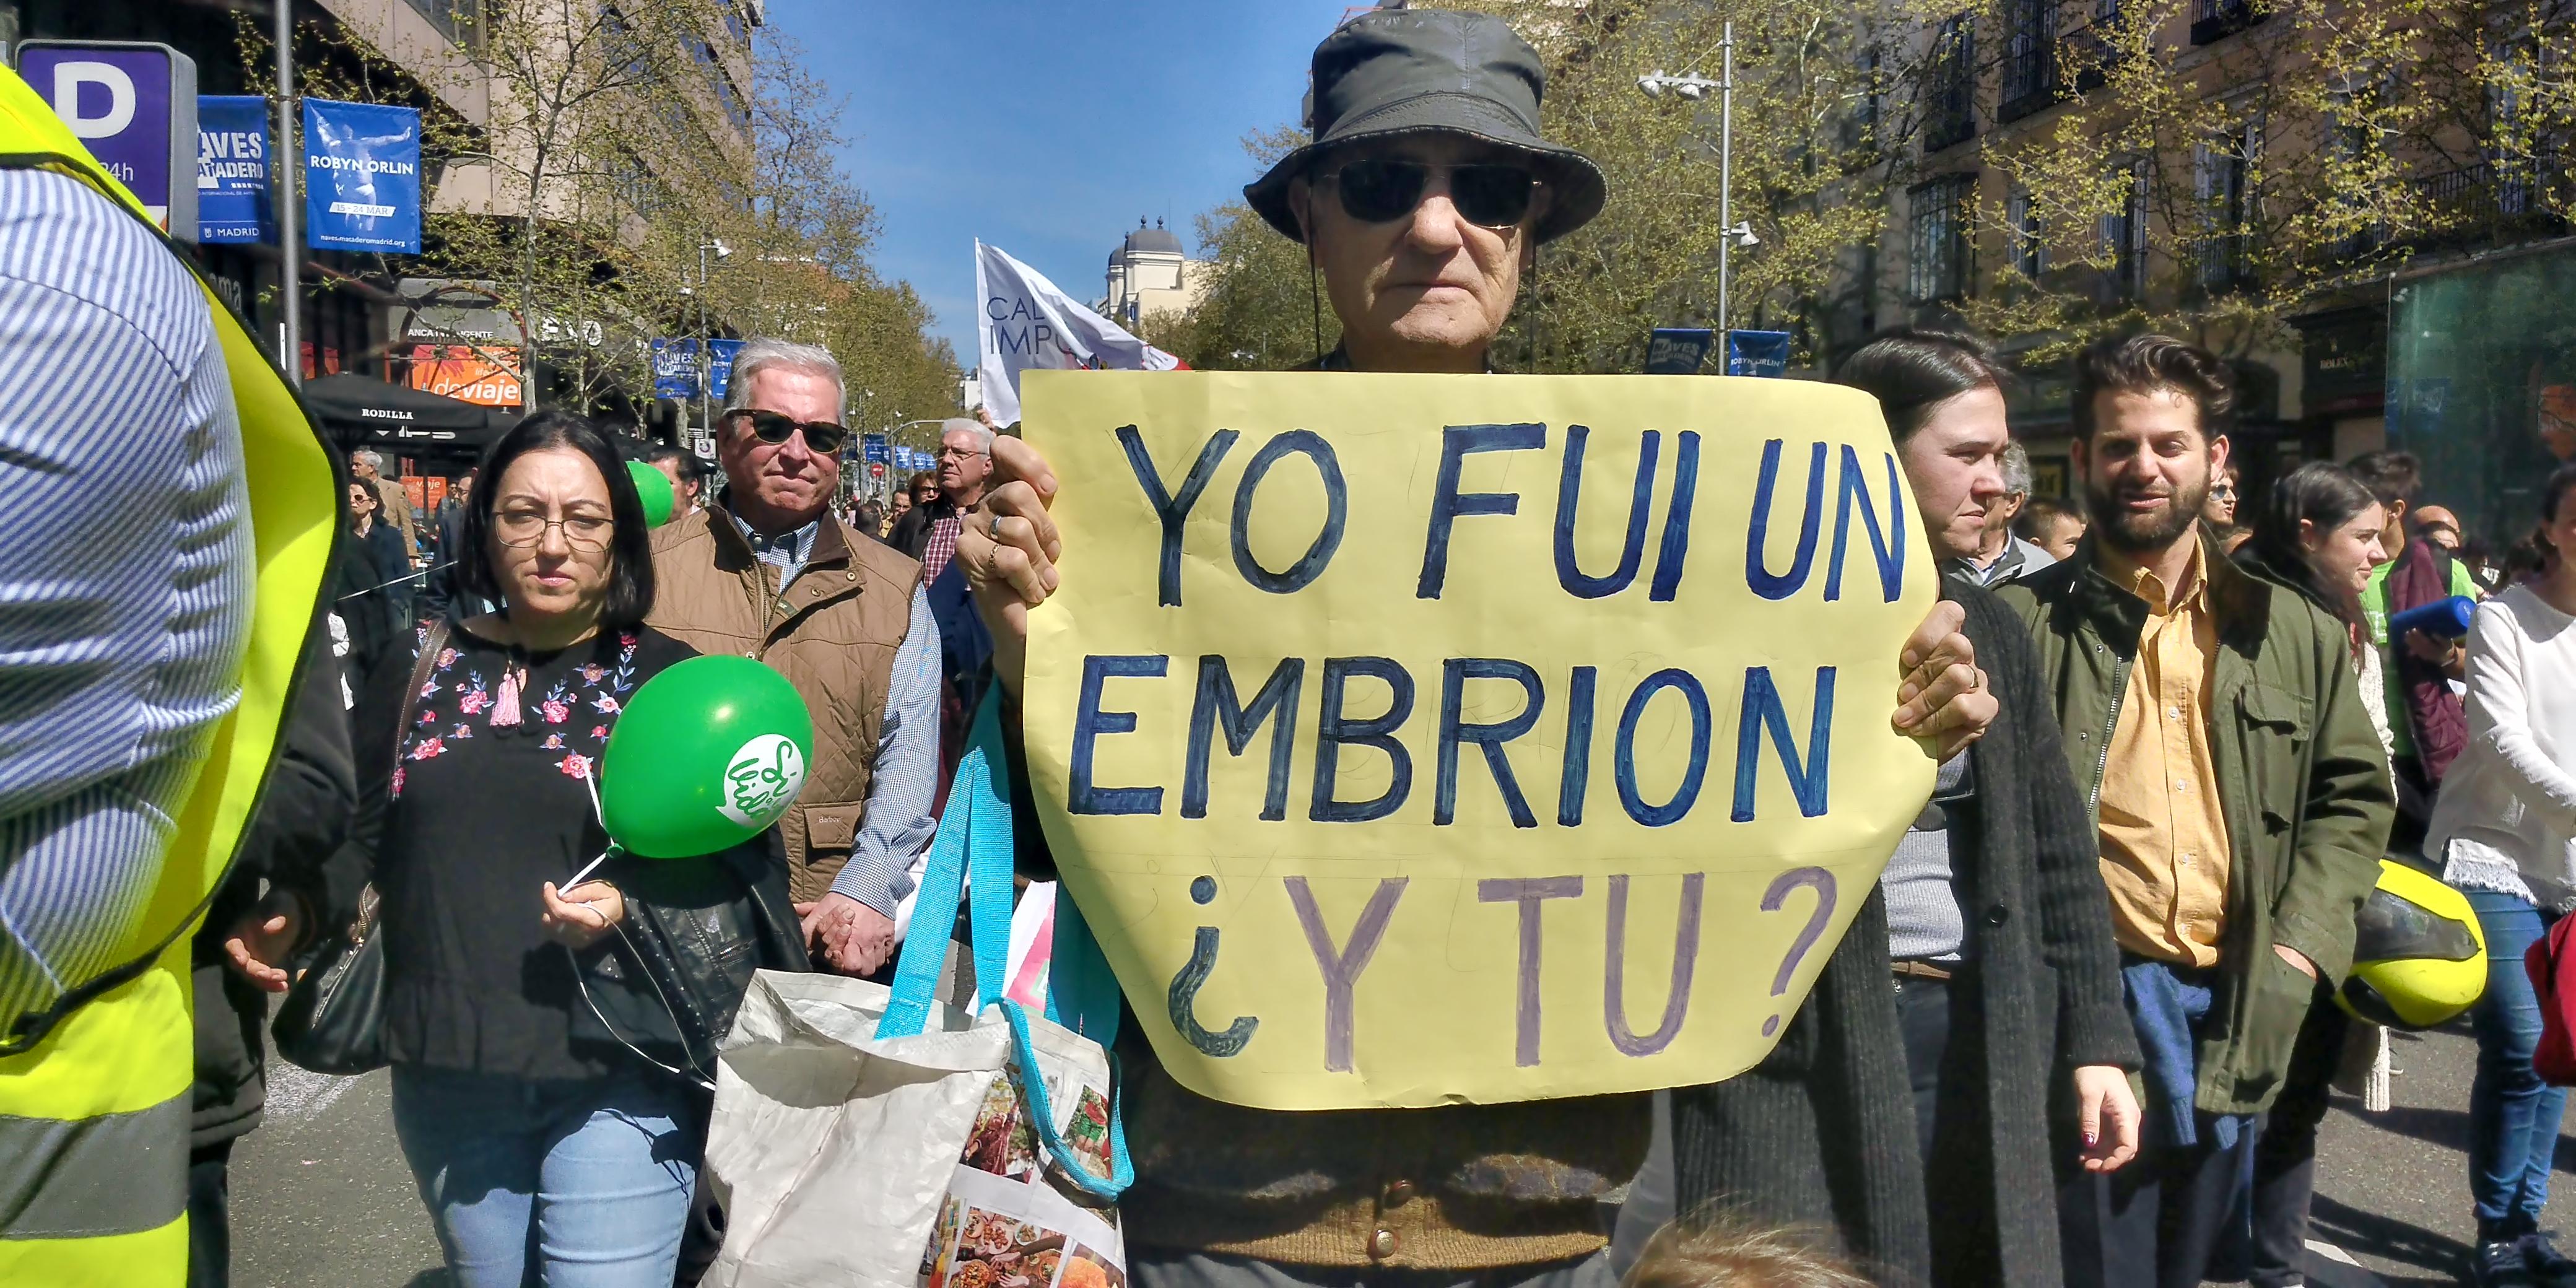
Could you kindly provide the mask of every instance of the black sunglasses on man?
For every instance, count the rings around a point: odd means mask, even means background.
[[[1447,175],[1449,195],[1461,217],[1478,226],[1500,229],[1516,226],[1528,215],[1538,181],[1530,168],[1509,164],[1474,164],[1439,166],[1408,160],[1370,159],[1353,161],[1316,177],[1318,182],[1330,182],[1336,189],[1342,210],[1352,219],[1366,223],[1388,223],[1412,214],[1424,198],[1434,172]]]
[[[851,433],[846,427],[830,421],[798,421],[782,413],[756,409],[737,409],[725,414],[725,419],[748,418],[754,433],[761,442],[781,445],[800,429],[811,452],[827,455],[837,453]]]

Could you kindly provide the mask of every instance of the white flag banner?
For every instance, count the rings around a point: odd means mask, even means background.
[[[1167,371],[1184,365],[1173,355],[1148,344],[1071,298],[1042,274],[979,239],[976,258],[980,378],[985,404],[996,424],[1007,425],[1020,420],[1018,376],[1029,369],[1117,369]]]

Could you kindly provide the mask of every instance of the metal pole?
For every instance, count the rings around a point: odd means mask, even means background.
[[[711,392],[711,348],[708,341],[706,298],[709,270],[707,258],[708,247],[704,235],[699,248],[701,273],[697,296],[700,346],[697,357],[701,431],[712,436],[710,400]]]
[[[269,157],[277,200],[276,218],[280,235],[282,336],[279,358],[289,383],[301,387],[299,173],[301,166],[300,148],[293,146],[299,121],[294,90],[292,0],[274,0],[274,28],[278,121],[277,144]]]
[[[1730,20],[1723,27],[1721,44],[1723,59],[1721,86],[1721,235],[1718,280],[1718,340],[1722,373],[1731,359],[1730,258],[1735,222],[1732,215],[1731,196],[1732,58],[1732,24]]]

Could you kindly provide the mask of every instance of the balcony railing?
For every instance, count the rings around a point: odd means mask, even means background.
[[[2008,10],[2013,25],[2007,38],[1997,119],[2009,122],[2050,106],[2062,98],[2058,60],[2058,0],[2017,0]]]
[[[2269,16],[2269,7],[2258,7],[2254,0],[2196,0],[2194,21],[2190,37],[2195,46],[2209,44],[2254,25]]]
[[[2576,202],[2576,187],[2562,158],[2544,158],[2504,165],[2486,163],[2425,175],[2412,181],[2423,217],[2410,241],[2418,245],[2506,242],[2567,232],[2570,222],[2562,212]]]

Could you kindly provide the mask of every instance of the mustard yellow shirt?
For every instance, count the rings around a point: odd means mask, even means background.
[[[2217,648],[2215,620],[2207,599],[2203,548],[2196,543],[2178,596],[2145,568],[2131,573],[2128,587],[2150,607],[2110,740],[2098,802],[2101,873],[2109,893],[2116,939],[2122,948],[2151,958],[2201,968],[2218,963],[2231,856],[2210,739],[2210,691]]]

